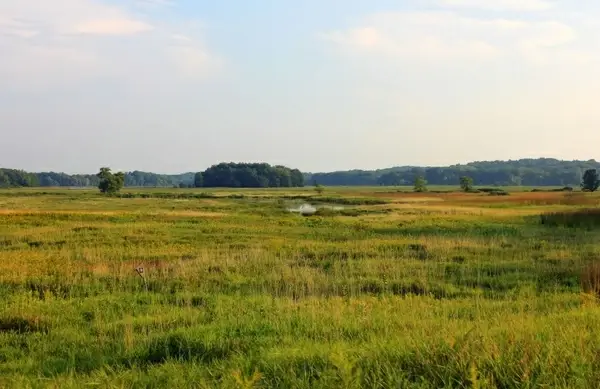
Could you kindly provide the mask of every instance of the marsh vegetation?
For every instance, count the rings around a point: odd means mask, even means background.
[[[514,192],[507,196],[491,196],[486,193],[408,193],[382,188],[328,188],[326,195],[317,195],[309,188],[277,190],[125,190],[117,196],[102,196],[94,190],[4,190],[0,198],[0,387],[205,388],[596,388],[600,378],[600,266],[598,195],[590,193]],[[290,202],[318,204],[341,206],[307,218],[289,211]],[[135,270],[143,267],[143,277]]]

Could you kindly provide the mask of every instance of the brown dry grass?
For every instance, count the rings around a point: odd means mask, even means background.
[[[431,193],[382,192],[378,193],[370,193],[370,197],[385,198],[390,199],[393,203],[404,202],[438,202],[443,201],[457,205],[478,204],[491,204],[528,205],[536,206],[545,205],[591,205],[600,203],[600,197],[588,193],[542,192],[514,192],[507,196],[493,196],[483,193],[466,193],[462,192],[442,193]]]
[[[124,213],[121,211],[104,211],[82,210],[54,210],[50,211],[30,209],[4,209],[0,210],[0,214],[5,215],[33,216],[42,215],[63,215],[67,214],[80,215],[92,215],[113,216],[120,215]]]
[[[154,215],[158,215],[188,217],[204,217],[213,218],[227,216],[227,213],[217,212],[202,211],[186,210],[180,211],[169,211],[165,212],[151,213]]]
[[[582,288],[584,292],[595,296],[600,298],[600,262],[596,261],[592,263],[585,266],[582,272],[581,277]]]

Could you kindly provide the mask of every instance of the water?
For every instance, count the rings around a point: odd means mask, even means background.
[[[319,207],[320,208],[325,208],[330,209],[336,211],[342,210],[344,208],[340,206],[323,205],[318,207],[318,208],[310,204],[306,203],[294,208],[288,208],[288,211],[294,213],[299,213],[302,215],[312,215],[316,213]]]
[[[295,213],[299,213],[303,215],[311,215],[317,212],[317,208],[309,204],[303,204],[298,207],[294,208],[289,208],[288,211],[291,212]]]

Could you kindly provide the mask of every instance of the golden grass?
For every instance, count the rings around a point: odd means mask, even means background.
[[[7,197],[0,218],[0,323],[21,333],[0,330],[0,387],[202,387],[293,387],[473,387],[490,388],[545,387],[594,387],[599,379],[600,322],[600,267],[589,262],[600,255],[597,230],[559,230],[542,226],[529,216],[597,202],[597,194],[567,197],[562,193],[521,193],[503,197],[457,193],[395,194],[326,188],[339,196],[389,199],[388,205],[344,206],[361,211],[352,216],[303,217],[285,212],[285,203],[276,200],[295,191],[217,191],[265,196],[261,199],[210,199],[188,200],[107,198],[95,195]],[[145,281],[134,270],[143,266]]]
[[[34,216],[38,215],[42,216],[46,215],[90,215],[113,216],[122,214],[124,212],[118,211],[111,211],[75,210],[51,210],[53,211],[45,210],[23,209],[5,209],[0,211],[0,215],[9,215],[30,216]]]
[[[189,210],[185,211],[173,211],[158,213],[153,213],[151,214],[160,215],[174,216],[189,217],[205,217],[210,218],[227,216],[227,213],[218,212],[198,211]]]
[[[587,265],[583,269],[581,278],[582,282],[582,287],[584,292],[595,296],[600,298],[600,262],[596,261],[595,262]]]

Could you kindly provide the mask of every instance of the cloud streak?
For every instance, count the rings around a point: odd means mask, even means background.
[[[557,21],[537,21],[515,20],[499,18],[491,19],[479,19],[462,15],[454,12],[438,11],[406,11],[377,13],[365,18],[362,25],[342,30],[331,31],[320,35],[321,38],[333,43],[349,54],[376,55],[413,61],[468,60],[479,60],[484,61],[507,57],[529,58],[533,56],[547,56],[553,54],[552,50],[557,50],[575,41],[578,36],[577,31],[568,25]]]
[[[130,35],[144,32],[152,30],[153,26],[143,22],[136,20],[122,18],[120,19],[97,19],[88,21],[78,24],[74,27],[75,32],[83,34],[100,35]]]
[[[439,4],[443,6],[461,8],[466,8],[481,9],[495,11],[541,11],[553,8],[553,4],[544,0],[440,0]]]
[[[110,5],[99,0],[57,0],[41,2],[37,0],[0,0],[0,48],[3,58],[0,62],[0,85],[17,89],[44,89],[69,85],[85,79],[121,78],[125,83],[129,81],[150,82],[159,76],[170,78],[174,83],[179,79],[201,79],[215,70],[220,60],[208,50],[202,38],[181,30],[177,27],[121,7]],[[165,5],[169,2],[152,0],[153,5]],[[174,38],[186,36],[186,40]]]

